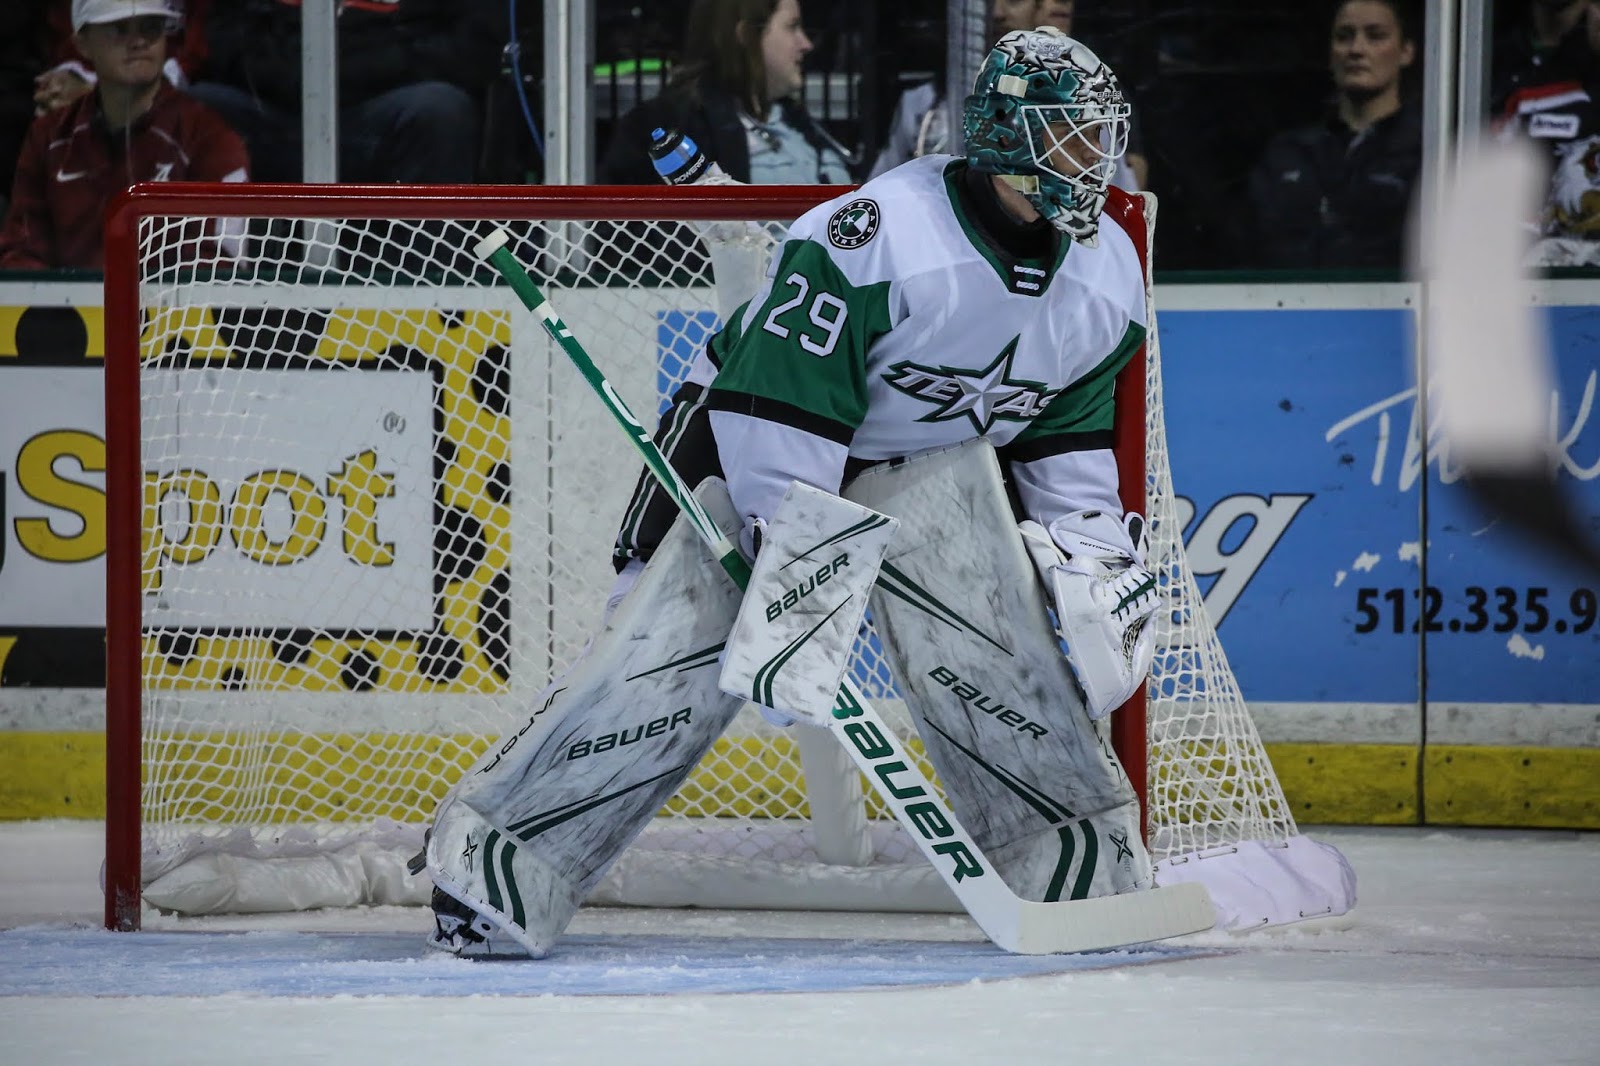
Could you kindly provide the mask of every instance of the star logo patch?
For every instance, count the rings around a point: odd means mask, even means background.
[[[988,366],[980,370],[946,366],[934,367],[903,361],[890,367],[884,378],[894,389],[937,407],[917,419],[922,422],[939,422],[964,417],[970,419],[978,434],[985,434],[998,421],[1033,421],[1062,390],[1048,388],[1041,382],[1011,378],[1012,364],[1020,337],[1014,337]]]
[[[862,198],[850,202],[835,212],[830,218],[828,225],[828,239],[834,246],[846,250],[851,250],[866,244],[879,229],[880,213],[878,206],[873,200]]]

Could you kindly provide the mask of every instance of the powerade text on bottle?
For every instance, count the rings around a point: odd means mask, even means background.
[[[666,183],[673,185],[689,185],[722,174],[721,168],[707,157],[692,138],[678,131],[668,131],[658,128],[652,131],[649,154],[656,171]]]

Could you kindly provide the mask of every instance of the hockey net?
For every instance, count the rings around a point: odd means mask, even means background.
[[[753,285],[782,226],[830,190],[140,186],[119,201],[107,225],[108,655],[108,926],[137,927],[142,905],[183,913],[270,911],[345,904],[423,902],[429,885],[404,870],[438,801],[471,762],[527,720],[529,704],[594,631],[612,579],[610,544],[639,468],[633,452],[533,317],[464,250],[497,225],[620,394],[641,415],[658,412],[723,314],[698,221],[717,220],[718,268]],[[598,899],[634,903],[940,910],[954,903],[828,739],[778,731],[748,710],[606,880]],[[1144,362],[1121,381],[1123,479],[1152,520],[1152,559],[1167,593],[1148,705],[1147,831],[1156,859],[1190,856],[1245,840],[1288,841],[1296,828],[1185,563],[1162,426],[1159,353],[1153,330]],[[908,722],[874,640],[860,645],[851,674],[880,709]],[[1121,749],[1136,783],[1143,776],[1140,708],[1126,708]],[[1122,198],[1115,208],[1142,248],[1147,242],[1143,200]]]

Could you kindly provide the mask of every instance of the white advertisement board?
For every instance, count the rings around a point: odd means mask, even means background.
[[[0,390],[0,519],[0,626],[78,627],[104,625],[105,449],[102,433],[103,378],[97,365],[57,367],[6,366]]]
[[[145,544],[145,621],[151,627],[423,631],[433,625],[432,375],[425,371],[248,370],[221,368],[144,371],[142,385],[146,506],[155,506],[157,518]]]
[[[168,627],[420,631],[433,627],[433,377],[427,371],[218,370],[148,371],[144,374],[145,504],[155,507],[159,522],[145,534],[147,624]],[[0,627],[98,627],[104,625],[105,479],[102,373],[92,366],[6,367],[0,410]]]

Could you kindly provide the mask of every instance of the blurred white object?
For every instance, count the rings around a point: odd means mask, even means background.
[[[1552,419],[1557,395],[1546,343],[1534,314],[1531,287],[1524,264],[1529,240],[1524,220],[1533,217],[1545,176],[1532,148],[1521,142],[1481,142],[1464,152],[1441,197],[1417,262],[1425,288],[1424,379],[1442,438],[1466,485],[1497,518],[1538,538],[1542,545],[1600,575],[1600,549],[1577,516],[1557,481]]]
[[[74,32],[81,32],[86,25],[110,23],[148,15],[160,16],[168,20],[169,27],[168,32],[175,32],[182,26],[183,12],[177,0],[74,0],[72,7],[72,23]]]
[[[1549,453],[1549,407],[1553,386],[1542,337],[1536,327],[1528,278],[1521,265],[1528,241],[1523,219],[1534,216],[1542,175],[1538,159],[1525,143],[1481,143],[1464,155],[1439,204],[1432,236],[1421,262],[1424,279],[1433,282],[1427,303],[1426,366],[1438,423],[1454,459],[1470,469],[1527,470],[1547,463]]]

